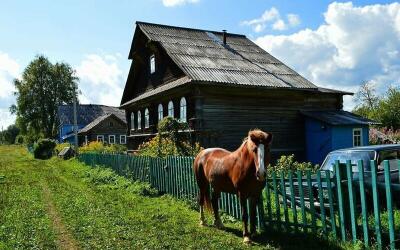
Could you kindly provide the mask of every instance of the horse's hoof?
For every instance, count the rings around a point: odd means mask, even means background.
[[[245,236],[243,242],[245,244],[251,244],[252,242],[250,238],[251,237]]]

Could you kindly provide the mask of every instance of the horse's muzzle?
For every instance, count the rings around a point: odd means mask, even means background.
[[[261,174],[260,171],[257,171],[256,174],[257,180],[260,181],[264,181],[266,177],[266,173],[264,170]]]

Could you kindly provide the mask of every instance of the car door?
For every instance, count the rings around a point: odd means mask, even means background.
[[[388,160],[390,168],[391,180],[392,183],[400,183],[399,174],[399,165],[400,153],[400,149],[394,149],[390,150],[384,150],[379,152],[378,159],[378,172],[379,174],[378,181],[383,182],[384,182],[384,176],[383,172],[384,168],[384,163],[382,163],[386,160]]]

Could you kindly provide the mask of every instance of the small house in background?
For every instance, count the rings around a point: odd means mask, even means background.
[[[171,116],[189,124],[189,128],[181,133],[190,133],[191,138],[199,142],[204,147],[221,147],[231,150],[238,148],[250,129],[257,128],[273,133],[272,158],[276,159],[283,154],[295,154],[297,160],[317,160],[324,158],[329,148],[351,145],[358,132],[360,119],[347,127],[351,134],[340,133],[342,142],[333,141],[336,145],[324,146],[330,136],[319,142],[315,149],[308,142],[308,135],[314,133],[310,117],[301,111],[313,111],[315,116],[327,114],[342,114],[343,96],[353,94],[348,92],[318,87],[254,43],[244,35],[223,32],[137,22],[129,56],[132,62],[121,101],[121,108],[125,110],[128,127],[127,141],[128,149],[135,150],[143,142],[157,134],[157,124],[164,116]],[[367,122],[362,127],[360,140],[366,145]],[[330,137],[343,127],[325,123],[333,128]]]
[[[93,141],[99,141],[104,142],[108,144],[126,144],[126,122],[114,114],[106,114],[99,117],[94,120],[83,128],[79,130],[78,134],[79,140],[79,144],[87,144]]]
[[[77,121],[78,131],[94,121],[96,119],[107,114],[113,114],[121,120],[126,122],[125,115],[124,111],[121,110],[116,107],[102,105],[88,104],[78,104],[77,107]],[[73,126],[74,122],[73,109],[73,105],[59,105],[58,110],[57,117],[59,126],[58,127],[58,131],[59,131],[57,140],[60,142],[68,142],[72,143],[74,141]]]
[[[343,110],[326,110],[322,111],[300,111],[305,117],[305,131],[306,153],[306,159],[315,164],[321,164],[328,153],[333,150],[361,146],[367,146],[369,143],[369,125],[374,123],[373,121]]]

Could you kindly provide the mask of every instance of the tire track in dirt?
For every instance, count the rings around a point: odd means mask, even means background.
[[[43,195],[46,206],[47,211],[57,238],[57,245],[59,249],[71,250],[75,250],[79,249],[76,241],[68,230],[62,220],[52,200],[52,195],[46,183],[42,184],[43,191]]]

